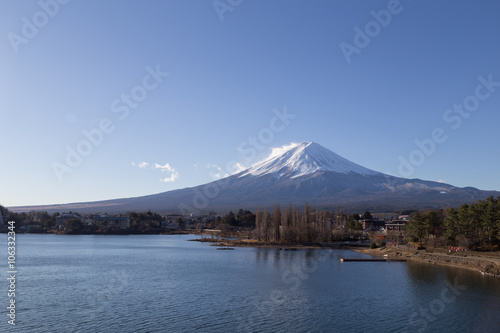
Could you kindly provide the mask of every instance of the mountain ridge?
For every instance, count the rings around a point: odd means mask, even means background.
[[[387,175],[364,167],[348,160],[314,142],[305,142],[291,145],[287,150],[258,163],[245,170],[225,178],[197,186],[138,197],[56,205],[9,207],[14,211],[40,210],[57,211],[110,212],[143,211],[150,210],[162,213],[185,213],[245,208],[250,209],[271,207],[275,204],[286,205],[291,204],[302,207],[306,202],[319,208],[332,209],[339,207],[353,210],[390,211],[408,209],[455,207],[463,203],[473,202],[491,196],[500,196],[500,191],[482,191],[471,187],[459,188],[448,184],[416,179],[409,179]]]
[[[286,169],[282,175],[293,174],[292,178],[298,177],[320,171],[329,171],[341,173],[348,173],[352,172],[366,175],[379,173],[356,164],[344,158],[314,142],[304,142],[296,145],[287,150],[282,154],[265,160],[256,164],[243,172],[240,177],[250,175],[254,176],[269,173],[279,173]]]

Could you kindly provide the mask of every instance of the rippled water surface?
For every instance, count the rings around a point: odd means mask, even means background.
[[[16,327],[7,324],[7,256],[2,269],[4,313],[0,328],[3,332],[283,332],[500,332],[500,281],[469,271],[445,267],[405,263],[363,262],[340,263],[340,257],[365,257],[355,252],[340,250],[309,250],[287,251],[259,248],[237,248],[233,251],[219,251],[205,243],[186,241],[196,237],[189,235],[174,236],[160,235],[103,236],[17,235]]]

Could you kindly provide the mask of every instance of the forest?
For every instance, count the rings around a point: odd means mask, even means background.
[[[497,250],[500,243],[500,202],[499,198],[489,197],[486,199],[470,204],[464,204],[457,208],[422,211],[414,213],[411,217],[406,229],[406,236],[408,240],[418,242],[423,246],[441,247],[454,246],[475,250]]]
[[[321,243],[344,240],[347,237],[346,231],[361,233],[361,227],[359,223],[352,218],[349,218],[340,211],[335,213],[327,210],[319,210],[310,206],[306,203],[303,209],[296,208],[291,205],[282,210],[279,205],[275,205],[273,211],[268,213],[267,209],[262,210],[257,209],[254,235],[256,239],[268,242],[299,243]]]

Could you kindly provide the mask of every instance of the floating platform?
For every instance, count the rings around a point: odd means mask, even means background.
[[[389,262],[394,261],[401,262],[408,261],[405,259],[399,259],[379,258],[340,258],[340,261],[343,262]]]
[[[234,248],[224,247],[222,248],[218,248],[215,250],[236,250]]]

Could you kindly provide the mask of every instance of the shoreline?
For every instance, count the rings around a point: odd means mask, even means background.
[[[467,269],[473,271],[478,272],[484,275],[500,278],[500,255],[493,256],[493,253],[486,254],[475,252],[460,252],[456,253],[436,252],[428,252],[424,250],[419,250],[405,249],[398,247],[386,247],[370,249],[368,243],[344,242],[320,244],[316,243],[304,244],[267,242],[250,239],[214,239],[206,238],[204,239],[193,239],[189,241],[196,241],[212,243],[211,246],[222,247],[245,247],[268,248],[277,248],[287,250],[292,249],[296,250],[301,249],[319,249],[323,248],[351,250],[360,253],[382,258],[393,259],[405,259],[409,262],[413,262]]]
[[[346,249],[348,250],[354,248],[364,249],[369,247],[369,243],[348,243],[344,242],[330,243],[304,243],[300,244],[294,243],[286,243],[270,242],[260,241],[253,239],[218,239],[204,238],[202,239],[192,239],[188,241],[194,241],[212,243],[210,246],[225,247],[245,247],[268,248],[302,249]]]
[[[497,278],[500,278],[500,258],[494,258],[475,253],[471,255],[465,253],[455,254],[440,253],[404,249],[396,247],[381,247],[383,248],[371,249],[352,248],[351,250],[361,253],[377,257],[382,257],[392,259],[405,259],[410,262],[414,262],[452,267],[457,268],[461,268],[481,273],[481,274]]]

